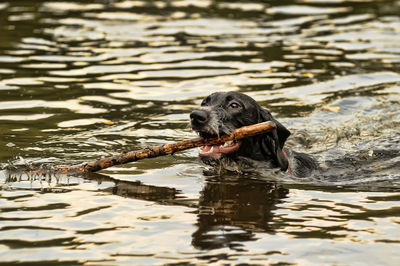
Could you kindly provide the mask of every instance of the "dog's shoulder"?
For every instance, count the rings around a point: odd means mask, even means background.
[[[305,153],[297,152],[285,147],[284,151],[287,156],[291,170],[296,177],[306,177],[311,175],[311,173],[319,168],[317,161],[311,156]]]

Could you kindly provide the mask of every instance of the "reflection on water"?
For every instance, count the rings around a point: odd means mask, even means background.
[[[223,182],[219,180],[206,182],[201,194],[199,201],[198,230],[193,233],[193,240],[192,244],[197,248],[204,249],[215,249],[225,247],[240,251],[243,247],[242,241],[255,241],[255,232],[266,232],[271,233],[275,231],[271,224],[273,217],[272,211],[276,209],[276,204],[288,194],[288,190],[271,182],[263,182],[254,180],[242,179]]]
[[[399,231],[400,145],[400,74],[400,1],[333,1],[325,0],[227,2],[190,0],[146,1],[115,0],[111,1],[18,1],[0,2],[0,166],[70,165],[121,152],[183,139],[194,135],[188,126],[188,114],[210,92],[235,90],[247,93],[268,109],[294,133],[287,143],[294,149],[312,154],[328,170],[310,179],[294,180],[286,176],[274,176],[270,173],[210,173],[197,159],[197,151],[190,150],[169,157],[147,160],[84,177],[15,175],[11,181],[1,170],[0,260],[5,263],[17,262],[111,264],[219,263],[280,264],[354,264],[365,261],[378,265],[395,265],[398,260]]]

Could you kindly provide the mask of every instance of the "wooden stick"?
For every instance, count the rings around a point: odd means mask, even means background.
[[[68,167],[61,167],[54,169],[54,171],[68,174],[71,173],[83,173],[94,172],[108,168],[117,165],[125,164],[147,158],[152,158],[160,156],[173,154],[173,153],[196,147],[217,145],[222,144],[228,141],[240,139],[262,133],[271,131],[276,128],[275,123],[268,121],[257,124],[242,127],[234,130],[231,134],[213,138],[205,139],[200,137],[158,146],[148,147],[140,150],[125,152],[111,157],[101,158],[85,164]]]

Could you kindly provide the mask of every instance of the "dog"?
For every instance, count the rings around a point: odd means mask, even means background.
[[[309,176],[314,170],[318,169],[318,164],[312,157],[307,154],[296,152],[283,146],[290,135],[290,131],[274,118],[269,111],[261,107],[254,99],[247,95],[239,92],[232,91],[230,92],[216,92],[210,95],[203,100],[200,107],[194,110],[190,114],[190,122],[192,129],[204,138],[216,137],[224,134],[228,134],[237,128],[266,121],[271,121],[275,123],[277,127],[273,131],[235,141],[227,142],[221,145],[206,146],[199,148],[199,155],[203,162],[207,164],[214,165],[222,160],[226,160],[238,162],[244,159],[261,162],[270,168],[278,168],[296,177],[302,177]]]

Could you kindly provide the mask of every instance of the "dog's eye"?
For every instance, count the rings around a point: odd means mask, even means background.
[[[230,104],[229,107],[233,108],[237,109],[235,108],[240,108],[241,107],[238,103],[234,102]]]
[[[201,103],[201,106],[207,106],[208,102],[210,101],[210,97],[205,98]]]

